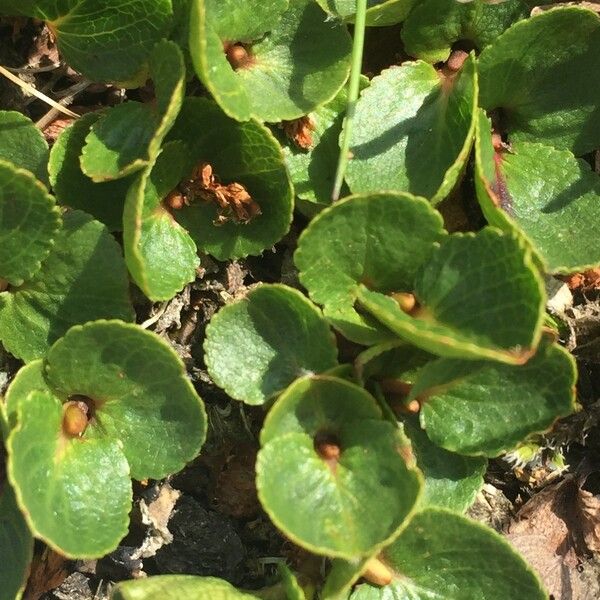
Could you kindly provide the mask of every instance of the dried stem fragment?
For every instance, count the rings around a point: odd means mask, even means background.
[[[211,165],[207,163],[200,163],[193,171],[191,178],[183,182],[166,197],[165,203],[169,208],[177,210],[197,199],[202,201],[216,204],[218,208],[218,215],[214,222],[215,225],[221,225],[229,221],[245,224],[250,222],[254,218],[261,214],[260,206],[255,202],[242,184],[235,182],[225,185],[221,184],[218,178],[214,173]]]
[[[286,136],[300,148],[308,151],[313,145],[313,140],[312,133],[315,129],[315,125],[308,115],[306,115],[297,119],[289,121],[282,121],[281,125]]]

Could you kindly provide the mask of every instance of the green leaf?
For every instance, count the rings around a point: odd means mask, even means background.
[[[30,392],[36,391],[40,391],[52,393],[44,377],[44,361],[40,359],[32,361],[18,370],[8,389],[4,398],[4,405],[6,413],[6,418],[9,430],[13,428],[17,422],[17,418],[20,402],[26,398]]]
[[[48,194],[46,189],[29,171],[17,168],[8,162],[0,159],[0,277],[12,285],[19,285],[39,271],[42,262],[50,252],[61,221],[59,212],[52,197]]]
[[[570,273],[584,270],[600,265],[600,250],[597,245],[600,230],[594,226],[600,222],[600,177],[592,171],[585,161],[577,159],[568,151],[557,150],[549,146],[525,142],[515,142],[509,151],[495,152],[492,146],[489,121],[481,114],[478,130],[476,165],[477,191],[480,204],[488,221],[502,229],[515,229],[524,234],[534,247],[549,273]]]
[[[126,270],[119,246],[103,225],[81,211],[65,212],[63,228],[57,233],[52,251],[34,276],[23,284],[0,294],[0,336],[4,345],[11,353],[27,362],[44,356],[52,343],[63,335],[72,325],[102,318],[118,318],[131,321],[134,315],[129,297],[129,287]]]
[[[153,163],[158,155],[163,138],[172,126],[181,107],[183,100],[185,84],[185,68],[181,51],[175,43],[164,40],[156,45],[150,58],[150,74],[155,87],[156,99],[155,104],[143,104],[135,102],[125,102],[106,111],[99,120],[92,124],[90,131],[86,137],[81,156],[81,166],[83,173],[96,182],[121,178],[146,166]]]
[[[543,590],[537,577],[526,563],[499,534],[480,524],[446,509],[430,508],[415,515],[397,539],[383,551],[380,559],[393,573],[393,583],[383,587],[376,587],[369,584],[361,584],[351,596],[351,600],[429,600],[436,598],[447,600],[493,600],[513,598],[521,598],[529,600],[547,600],[547,595]]]
[[[73,558],[98,557],[112,551],[127,532],[132,493],[127,462],[117,440],[103,439],[85,439],[68,436],[62,432],[63,408],[60,400],[47,392],[33,392],[19,403],[18,422],[7,440],[8,459],[8,475],[15,489],[18,502],[33,533],[62,554]]]
[[[424,475],[424,492],[421,505],[425,507],[432,506],[447,508],[457,512],[464,512],[470,507],[484,482],[483,477],[488,463],[484,458],[463,456],[446,450],[432,443],[418,424],[407,420],[404,424],[404,432],[410,438],[417,465]]]
[[[25,14],[47,21],[58,42],[58,48],[64,60],[73,68],[94,81],[112,81],[123,82],[134,79],[138,79],[155,44],[166,35],[172,20],[172,9],[171,0],[104,0],[100,4],[95,0],[70,0],[59,2],[52,0],[43,0],[39,2],[31,2],[32,7],[24,8]]]
[[[203,404],[186,375],[184,365],[171,348],[157,336],[134,325],[116,321],[99,321],[73,328],[49,350],[45,374],[54,394],[65,399],[73,395],[82,395],[92,399],[94,404],[95,420],[86,431],[87,436],[102,439],[118,439],[131,468],[132,477],[139,480],[148,478],[159,479],[178,471],[198,454],[206,435],[206,417]]]
[[[352,559],[372,553],[392,539],[415,504],[420,491],[420,478],[416,471],[408,468],[398,449],[399,441],[397,429],[391,424],[381,419],[379,409],[374,399],[362,389],[346,381],[323,377],[302,379],[290,387],[275,404],[261,434],[262,447],[257,460],[257,487],[261,503],[277,527],[295,543],[317,554]],[[326,457],[320,449],[321,442],[337,447],[337,455]]]
[[[80,157],[88,134],[92,125],[101,118],[102,113],[95,112],[85,114],[62,132],[51,149],[48,167],[52,187],[58,203],[64,206],[85,211],[106,225],[110,231],[122,230],[122,219],[125,197],[132,182],[132,177],[127,177],[116,180],[96,183],[81,171]]]
[[[293,201],[293,192],[280,147],[268,129],[254,120],[244,123],[239,123],[229,118],[211,101],[201,98],[187,98],[168,139],[182,141],[187,144],[189,161],[186,171],[191,172],[199,165],[206,163],[211,165],[213,172],[223,185],[235,182],[242,184],[261,210],[261,214],[253,217],[248,223],[236,222],[232,219],[224,223],[214,225],[219,214],[216,204],[192,198],[190,204],[175,212],[175,219],[187,230],[199,249],[221,260],[259,254],[280,240],[288,230],[292,219]]]
[[[394,299],[360,286],[357,298],[360,305],[403,339],[427,351],[439,356],[494,360],[510,364],[521,364],[530,358],[540,339],[545,299],[543,283],[534,265],[529,251],[518,238],[488,227],[475,234],[455,234],[448,236],[416,277],[415,295],[420,307],[411,315],[403,311]]]
[[[367,26],[387,26],[397,24],[403,21],[410,12],[416,0],[367,0],[366,22]],[[356,0],[317,0],[318,4],[327,12],[340,18],[353,21],[356,10]]]
[[[347,103],[347,88],[342,88],[335,98],[325,105],[321,106],[298,121],[307,124],[311,141],[310,148],[303,148],[287,135],[287,128],[293,128],[294,121],[271,127],[274,133],[281,144],[293,184],[296,197],[306,202],[300,202],[298,208],[311,216],[326,206],[330,205],[339,153],[339,139]],[[361,88],[368,87],[368,79],[361,76]]]
[[[300,279],[314,301],[324,305],[325,316],[348,338],[359,343],[369,344],[392,338],[391,334],[372,320],[359,315],[353,308],[360,282],[382,292],[413,291],[416,271],[431,256],[435,245],[444,235],[441,216],[423,199],[404,194],[378,193],[378,194],[351,196],[322,211],[302,233],[294,259],[300,271]]]
[[[600,79],[590,74],[600,72],[600,17],[591,11],[577,7],[565,7],[547,11],[515,24],[483,51],[479,59],[480,85],[480,105],[487,111],[496,110],[501,118],[501,124],[511,141],[528,141],[548,144],[560,149],[568,149],[578,156],[596,148],[600,137],[600,113],[597,108],[597,100],[600,95]]]
[[[224,307],[212,319],[207,328],[204,346],[206,366],[213,381],[234,398],[253,405],[263,404],[284,389],[296,379],[310,373],[321,373],[337,365],[337,351],[334,337],[319,310],[298,291],[283,285],[262,285],[251,290],[245,298]]]
[[[349,561],[341,559],[335,559],[331,560],[331,569],[327,576],[321,593],[321,597],[328,600],[347,600],[352,587],[361,576],[368,561],[371,557],[366,558],[359,558]]]
[[[402,31],[402,40],[408,54],[433,64],[447,60],[455,43],[461,41],[471,41],[479,51],[494,42],[497,37],[513,23],[528,16],[528,6],[520,0],[510,0],[497,3],[490,3],[483,0],[476,0],[465,3],[454,0],[425,0],[416,6],[405,21]]]
[[[420,377],[412,391],[411,398],[419,398],[422,403],[420,418],[422,426],[434,443],[450,451],[470,455],[496,456],[513,448],[530,434],[545,431],[559,418],[575,411],[574,389],[576,377],[575,363],[569,353],[559,346],[542,343],[534,357],[522,366],[501,365],[497,363],[464,361],[443,359],[431,363],[421,371]]]
[[[28,170],[44,183],[48,183],[47,167],[49,150],[48,145],[42,133],[29,118],[19,112],[13,111],[0,111],[0,160],[11,162],[14,166]]]
[[[243,121],[253,117],[261,120],[274,122],[301,117],[333,99],[345,82],[350,70],[351,40],[345,27],[340,23],[326,22],[326,15],[313,0],[294,0],[285,11],[281,13],[282,2],[266,3],[256,0],[239,3],[235,0],[193,0],[190,27],[190,49],[196,73],[228,116]],[[247,42],[251,58],[249,63],[235,71],[228,61],[224,49],[224,43]],[[268,14],[267,21],[262,23],[260,19]]]
[[[143,579],[124,581],[117,584],[113,589],[111,595],[111,600],[154,600],[160,598],[160,600],[188,600],[192,598],[196,600],[257,600],[257,596],[243,593],[224,580],[211,577],[200,577],[188,575],[161,575]]]
[[[307,433],[314,436],[321,431],[333,431],[339,426],[361,420],[381,420],[382,412],[374,398],[364,389],[348,381],[327,375],[305,376],[294,382],[280,396],[267,415],[260,436],[261,445],[265,445],[274,439],[290,433]],[[338,402],[343,396],[343,403]]]
[[[466,165],[474,135],[477,100],[477,76],[474,59],[471,55],[458,73],[451,76],[442,74],[426,63],[419,61],[388,69],[372,80],[371,86],[363,92],[357,104],[351,139],[352,159],[349,163],[346,178],[352,192],[370,192],[385,189],[411,193],[429,198],[434,205],[450,193]]]
[[[29,568],[33,555],[33,539],[24,518],[17,505],[12,488],[6,482],[2,482],[2,490],[0,494],[0,600],[11,600],[20,599],[28,577]]]
[[[183,167],[186,162],[186,149],[183,143],[172,142],[165,145],[154,166],[140,174],[128,192],[123,221],[125,259],[133,279],[147,297],[154,301],[168,300],[196,277],[196,269],[199,263],[195,244],[187,232],[179,225],[162,201],[169,191],[176,187],[183,174]]]

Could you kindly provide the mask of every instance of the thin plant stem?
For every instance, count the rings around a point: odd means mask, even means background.
[[[19,86],[27,92],[35,96],[60,112],[70,117],[79,118],[79,115],[61,105],[29,84],[23,81],[5,68],[0,65],[0,74]]]
[[[356,5],[354,36],[352,54],[352,63],[348,89],[348,98],[340,153],[337,168],[334,186],[332,193],[332,201],[338,201],[341,192],[348,163],[351,157],[350,148],[350,141],[354,114],[359,93],[359,89],[365,33],[367,0],[357,0]]]

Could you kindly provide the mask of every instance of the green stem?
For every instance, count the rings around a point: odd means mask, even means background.
[[[352,64],[348,89],[348,97],[341,148],[337,168],[335,181],[332,196],[333,201],[338,200],[341,192],[348,163],[351,157],[350,148],[350,142],[353,119],[359,92],[359,88],[364,44],[367,2],[367,0],[357,0],[356,5],[356,9],[352,58]]]

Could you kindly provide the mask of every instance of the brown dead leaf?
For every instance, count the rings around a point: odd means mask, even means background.
[[[508,528],[507,538],[524,556],[537,572],[554,600],[581,600],[588,597],[581,586],[577,568],[589,551],[597,551],[600,532],[600,499],[580,488],[580,482],[575,476],[569,475],[563,481],[547,487],[538,493],[524,505]]]
[[[191,177],[178,185],[178,191],[182,193],[183,204],[189,204],[196,199],[215,204],[219,210],[214,225],[221,225],[229,221],[245,224],[250,222],[254,218],[261,214],[260,206],[256,203],[243,185],[237,182],[233,182],[226,185],[221,184],[219,178],[214,174],[212,166],[207,163],[200,163],[194,170]]]
[[[600,552],[600,496],[596,496],[584,489],[579,489],[578,503],[581,516],[581,527],[585,544],[591,552]]]
[[[23,596],[23,600],[36,600],[49,591],[59,586],[66,578],[68,574],[67,565],[67,560],[61,555],[46,547],[43,551],[41,555],[34,556],[31,566],[30,573],[26,589]]]
[[[313,140],[312,133],[315,129],[315,125],[309,116],[304,116],[297,119],[289,121],[282,121],[281,125],[287,137],[297,145],[300,149],[309,150],[313,145]]]
[[[600,288],[600,268],[594,268],[584,272],[571,274],[562,278],[571,290],[587,290]]]

